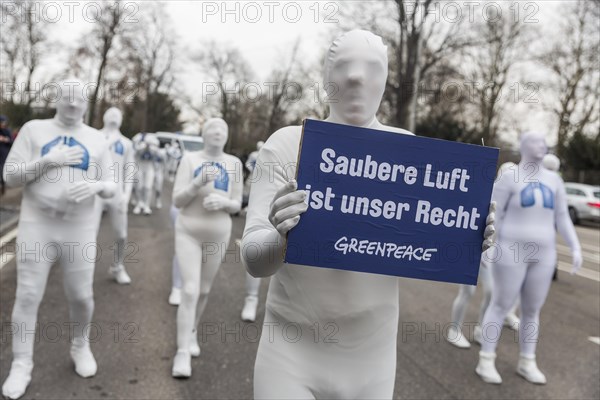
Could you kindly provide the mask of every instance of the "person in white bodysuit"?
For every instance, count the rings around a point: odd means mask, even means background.
[[[544,133],[529,132],[521,136],[521,160],[517,169],[503,174],[494,186],[493,198],[497,203],[497,246],[494,250],[492,270],[494,286],[491,303],[484,316],[482,327],[482,345],[476,372],[485,382],[498,384],[503,381],[495,367],[495,351],[500,334],[500,326],[506,314],[520,293],[521,297],[521,321],[519,328],[520,357],[516,372],[531,383],[546,384],[546,378],[537,366],[535,354],[539,331],[539,314],[549,290],[556,263],[556,228],[572,250],[574,274],[582,265],[581,248],[573,225],[569,217],[564,183],[557,174],[542,167],[542,161],[547,149]]]
[[[30,121],[23,126],[8,156],[4,172],[5,182],[12,187],[23,186],[23,192],[17,238],[17,288],[11,323],[18,327],[12,338],[13,360],[9,375],[3,385],[2,392],[5,397],[15,399],[23,395],[31,379],[35,334],[38,308],[42,299],[51,267],[57,262],[62,266],[64,287],[69,306],[70,319],[73,323],[70,352],[77,374],[83,377],[95,376],[97,365],[83,330],[91,321],[94,307],[93,292],[93,277],[97,245],[94,206],[96,194],[104,198],[113,197],[116,187],[111,167],[111,156],[105,139],[101,133],[83,123],[83,116],[87,108],[82,82],[71,79],[61,82],[56,114],[53,119]]]
[[[158,209],[162,209],[162,194],[164,181],[164,177],[167,161],[167,149],[158,148],[155,155],[154,160],[155,175],[154,182],[155,207]]]
[[[181,275],[180,269],[177,260],[177,256],[174,254],[172,262],[172,286],[168,301],[170,305],[178,306],[181,302],[181,289],[183,285]],[[170,211],[171,220],[174,228],[176,226],[176,222],[179,211],[174,205],[172,205]]]
[[[301,214],[306,211],[306,192],[298,189],[294,179],[302,126],[290,126],[277,131],[267,140],[258,157],[250,197],[247,220],[242,242],[243,263],[254,277],[272,276],[268,292],[264,322],[254,369],[254,396],[258,399],[370,398],[392,399],[396,367],[396,347],[399,311],[399,279],[394,277],[339,270],[318,268],[283,263],[283,252],[286,234],[298,224]],[[333,42],[326,57],[324,82],[329,91],[330,115],[326,121],[406,134],[411,132],[382,125],[376,117],[386,85],[388,68],[387,49],[380,37],[366,31],[354,30],[343,35]],[[486,228],[485,248],[492,244],[488,238],[493,234],[493,224]],[[493,223],[492,212],[487,222]]]
[[[97,204],[99,222],[102,217],[103,211],[107,211],[113,236],[115,240],[114,246],[115,250],[114,262],[109,269],[109,274],[120,284],[131,284],[131,279],[125,269],[124,263],[128,221],[127,217],[128,207],[132,191],[136,166],[134,158],[134,153],[131,140],[125,137],[119,130],[122,122],[122,113],[118,108],[112,107],[105,112],[103,119],[104,125],[102,131],[108,143],[112,158],[112,167],[115,173],[117,188],[115,196],[106,200],[99,198]]]
[[[476,286],[460,284],[459,287],[459,292],[452,305],[451,324],[447,332],[446,338],[448,342],[459,348],[469,349],[471,345],[464,335],[461,329],[463,325],[466,312],[471,299],[476,292]],[[479,275],[479,279],[482,284],[483,292],[482,301],[479,310],[478,324],[473,328],[474,340],[481,345],[481,324],[486,310],[490,303],[493,285],[490,262],[489,263],[487,254],[483,254],[480,264]],[[518,300],[504,319],[504,325],[514,330],[518,330],[518,325],[520,321],[516,314],[516,309],[518,306]],[[510,162],[506,162],[499,167],[499,176],[512,168],[516,168],[516,164]]]
[[[158,140],[153,134],[145,133],[139,133],[134,136],[132,140],[135,153],[135,159],[137,164],[137,168],[135,192],[136,202],[133,213],[137,215],[143,211],[145,215],[150,215],[152,211],[150,206],[152,197],[155,178],[155,168],[154,161],[158,151],[160,144]]]
[[[258,303],[258,298],[261,280],[260,278],[255,278],[246,271],[246,295],[243,308],[241,314],[241,320],[249,322],[255,322]],[[246,161],[245,166],[250,174],[246,180],[244,190],[249,195],[251,184],[253,171],[254,171],[260,150],[264,144],[264,141],[259,141],[256,146],[257,150],[249,154],[248,158]]]
[[[168,166],[167,170],[168,170],[169,181],[174,182],[175,175],[180,161],[182,156],[182,152],[179,145],[179,142],[173,140],[167,151],[168,159]]]
[[[175,250],[183,284],[180,303],[177,313],[177,351],[174,361],[172,372],[173,377],[184,378],[191,376],[191,357],[201,354],[197,339],[196,327],[206,306],[210,290],[228,246],[232,227],[231,215],[240,211],[243,185],[242,172],[242,162],[237,158],[222,151],[228,138],[228,127],[225,121],[219,118],[213,118],[206,121],[202,131],[205,146],[202,151],[185,153],[178,169],[173,192],[173,203],[180,211],[176,219],[175,234]]]

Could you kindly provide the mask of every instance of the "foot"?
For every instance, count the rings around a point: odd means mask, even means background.
[[[109,274],[114,278],[117,283],[124,285],[129,284],[131,283],[131,279],[127,273],[124,266],[121,264],[117,265],[114,265],[109,268]]]
[[[172,372],[172,376],[176,378],[189,378],[191,375],[191,356],[188,350],[178,350],[175,357]]]
[[[144,214],[147,215],[151,215],[152,213],[152,211],[150,207],[149,206],[145,206],[143,209]]]
[[[494,384],[501,384],[502,380],[500,375],[496,369],[495,364],[496,353],[491,353],[479,352],[479,361],[475,371],[481,378],[484,382]]]
[[[483,339],[482,334],[482,330],[480,326],[478,325],[474,327],[474,341],[480,345],[482,344]]]
[[[139,203],[134,207],[133,212],[133,214],[138,215],[141,213],[142,209],[141,205],[139,205]]]
[[[192,337],[189,349],[190,355],[193,357],[199,357],[201,353],[201,349],[199,345],[197,335],[197,331],[193,331],[192,333]]]
[[[84,378],[93,377],[97,371],[97,364],[91,350],[89,343],[82,338],[75,338],[71,346],[70,354],[75,366],[75,370],[77,374]]]
[[[178,306],[181,302],[181,289],[174,287],[173,286],[168,300],[169,305]]]
[[[255,296],[247,296],[245,299],[245,303],[241,315],[241,320],[249,322],[254,322],[256,318],[256,314],[258,303],[258,298]]]
[[[537,366],[535,355],[522,355],[521,353],[517,368],[517,374],[521,376],[528,381],[532,383],[542,385],[546,384],[546,379],[545,375],[541,372]]]
[[[156,207],[157,209],[161,209],[162,207],[162,201],[159,197],[157,200],[156,198]]]
[[[24,394],[31,380],[31,374],[33,366],[33,361],[29,359],[15,359],[12,363],[10,371],[8,376],[2,387],[2,395],[9,399],[18,399]]]
[[[504,326],[508,327],[510,329],[517,331],[519,330],[520,319],[515,314],[511,312],[506,317],[504,321]]]
[[[446,340],[453,345],[459,348],[467,349],[471,346],[468,340],[465,338],[460,329],[453,326],[448,329]]]

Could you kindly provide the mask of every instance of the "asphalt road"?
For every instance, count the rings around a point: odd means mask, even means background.
[[[36,340],[33,379],[24,398],[47,399],[175,399],[251,398],[253,368],[268,282],[263,279],[257,324],[243,323],[239,318],[244,296],[244,273],[234,241],[217,277],[200,327],[202,356],[193,360],[193,377],[188,380],[174,380],[170,375],[175,348],[175,308],[167,304],[171,283],[170,269],[173,252],[173,235],[167,207],[147,217],[130,215],[128,269],[133,280],[132,286],[119,286],[109,279],[107,270],[113,256],[106,224],[102,226],[98,243],[102,253],[95,272],[95,308],[94,322],[90,329],[93,350],[99,365],[98,375],[90,379],[79,378],[74,372],[69,354],[66,300],[62,288],[60,267],[53,268],[39,314],[40,327]],[[550,382],[544,386],[533,386],[514,373],[519,352],[514,332],[505,328],[498,350],[497,368],[505,380],[501,386],[483,384],[474,373],[479,347],[475,345],[467,350],[456,349],[442,338],[449,319],[452,301],[457,292],[455,285],[405,279],[401,281],[401,306],[395,398],[412,399],[480,399],[600,399],[600,346],[587,338],[600,336],[600,285],[593,272],[598,272],[600,232],[596,226],[577,228],[584,250],[584,267],[589,277],[573,276],[561,270],[542,312],[538,362]],[[2,256],[5,264],[0,273],[0,381],[4,381],[8,373],[11,359],[10,316],[14,300],[16,276],[15,261]],[[468,311],[467,322],[476,323],[480,296],[479,290]],[[245,220],[238,216],[234,221],[233,238],[240,238]],[[559,246],[561,268],[568,269],[568,250]]]

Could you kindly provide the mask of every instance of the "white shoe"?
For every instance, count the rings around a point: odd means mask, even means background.
[[[152,213],[152,211],[150,207],[149,206],[145,206],[143,209],[144,214],[147,215],[151,215]]]
[[[174,359],[174,362],[172,370],[172,376],[176,378],[189,378],[191,375],[191,356],[188,350],[178,350]]]
[[[241,315],[241,320],[248,322],[254,322],[256,318],[256,315],[258,303],[258,298],[255,296],[247,296],[245,299],[245,303]]]
[[[133,212],[133,214],[138,215],[141,213],[142,209],[141,205],[139,203],[134,207]]]
[[[199,357],[201,353],[201,349],[199,345],[197,336],[197,332],[195,329],[192,333],[192,337],[190,345],[189,350],[191,357]]]
[[[173,286],[168,300],[169,305],[178,306],[181,302],[181,289],[174,287]]]
[[[505,326],[512,330],[517,331],[519,330],[520,319],[515,314],[511,312],[506,317],[504,321],[504,326]]]
[[[498,384],[502,384],[502,379],[495,366],[496,353],[487,353],[479,351],[479,361],[475,371],[481,378],[486,383]]]
[[[70,354],[75,366],[75,370],[77,374],[84,378],[93,377],[97,371],[97,365],[94,357],[91,351],[89,343],[82,338],[75,338],[71,346]]]
[[[109,269],[109,274],[114,278],[117,283],[124,285],[129,284],[131,283],[131,279],[129,275],[127,273],[124,266],[121,264],[117,265],[112,265]]]
[[[532,383],[542,385],[546,384],[546,379],[545,375],[541,372],[537,366],[535,355],[525,355],[521,354],[518,363],[517,370],[517,374],[521,376],[528,381]]]
[[[477,324],[474,328],[474,341],[480,345],[481,345],[483,340],[482,331],[481,327],[478,325]]]
[[[31,374],[33,366],[33,361],[30,359],[16,359],[12,361],[10,372],[2,387],[2,395],[7,398],[15,400],[23,396],[31,380]]]
[[[467,349],[471,347],[470,343],[463,335],[461,330],[456,328],[455,326],[451,326],[448,330],[446,340],[453,345],[459,348]]]
[[[162,209],[162,200],[159,198],[157,198],[156,201],[156,208],[158,209]]]

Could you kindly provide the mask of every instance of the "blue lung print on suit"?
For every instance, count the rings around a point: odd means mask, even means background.
[[[41,148],[41,155],[43,156],[49,152],[52,148],[62,142],[65,146],[73,147],[77,146],[82,148],[84,153],[82,158],[82,162],[77,165],[71,165],[71,167],[81,169],[87,171],[89,164],[89,153],[86,147],[82,144],[72,137],[66,136],[58,136],[58,137],[49,142]]]
[[[193,175],[194,177],[198,176],[201,172],[203,167],[207,165],[215,167],[219,170],[219,175],[215,181],[214,180],[214,185],[215,189],[219,190],[228,191],[229,180],[229,176],[226,170],[221,164],[213,162],[205,162],[200,167],[196,168]]]
[[[113,151],[117,154],[121,155],[121,157],[124,153],[124,147],[121,141],[120,140],[116,140],[118,141],[114,142],[112,146],[111,146]]]
[[[543,202],[543,208],[554,209],[554,194],[551,189],[540,182],[534,182],[529,184],[520,192],[521,202],[521,206],[525,208],[528,207],[532,207],[535,203],[535,190],[539,190],[542,194]]]

